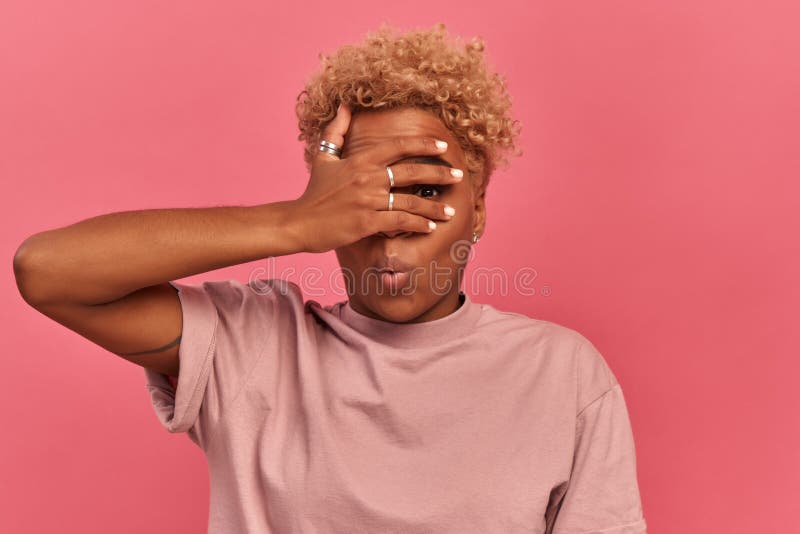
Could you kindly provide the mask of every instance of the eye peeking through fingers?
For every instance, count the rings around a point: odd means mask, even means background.
[[[391,190],[396,194],[406,194],[417,195],[423,198],[432,198],[441,196],[446,194],[451,185],[447,184],[443,185],[437,184],[414,184],[401,187],[396,187]]]
[[[440,196],[443,192],[443,188],[440,186],[429,184],[419,184],[414,187],[414,194],[418,193],[423,192],[423,197],[428,198],[436,196]]]

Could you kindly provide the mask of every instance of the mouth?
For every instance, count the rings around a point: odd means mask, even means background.
[[[408,272],[414,269],[413,265],[402,260],[396,256],[386,256],[384,255],[376,262],[371,266],[380,273],[382,272],[399,273]]]
[[[385,288],[391,291],[396,291],[405,287],[410,279],[410,273],[407,271],[397,271],[383,270],[379,272],[380,288]]]
[[[396,256],[387,256],[383,255],[372,267],[377,271],[379,280],[384,288],[395,290],[405,287],[410,279],[410,273],[414,268],[414,266],[401,260]]]

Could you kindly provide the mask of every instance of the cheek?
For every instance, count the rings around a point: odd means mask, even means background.
[[[430,257],[435,258],[437,264],[450,267],[454,266],[458,263],[457,258],[462,255],[461,249],[468,248],[471,234],[472,222],[470,216],[466,213],[468,208],[463,206],[459,212],[459,207],[455,206],[457,210],[455,216],[451,220],[437,226],[433,233],[435,235],[429,235],[430,239],[431,251]]]
[[[473,207],[470,195],[463,191],[459,191],[459,194],[449,196],[442,201],[455,208],[456,212],[454,216],[445,224],[449,231],[454,232],[459,236],[471,228],[473,216]]]
[[[335,249],[336,256],[339,264],[342,269],[357,270],[359,269],[364,260],[365,255],[362,250],[362,247],[357,243]]]

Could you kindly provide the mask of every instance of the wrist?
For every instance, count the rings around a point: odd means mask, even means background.
[[[296,201],[289,200],[254,206],[259,212],[259,219],[265,223],[262,233],[266,242],[270,243],[270,248],[274,249],[273,253],[265,255],[266,257],[288,255],[305,252],[305,245],[302,220]]]

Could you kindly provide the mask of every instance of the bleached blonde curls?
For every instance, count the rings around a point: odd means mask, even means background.
[[[505,77],[489,70],[484,58],[485,41],[479,36],[464,44],[460,37],[450,38],[444,23],[439,23],[428,29],[415,29],[402,34],[384,22],[376,31],[367,34],[362,43],[343,45],[331,55],[320,53],[321,69],[313,75],[297,98],[296,111],[299,122],[299,140],[306,142],[304,156],[308,171],[318,150],[321,132],[334,117],[339,103],[347,103],[355,115],[359,110],[416,107],[432,111],[458,140],[466,156],[467,170],[473,177],[473,183],[484,191],[494,170],[508,165],[507,152],[518,156],[523,153],[515,146],[521,124],[510,116],[511,98],[507,92]]]

